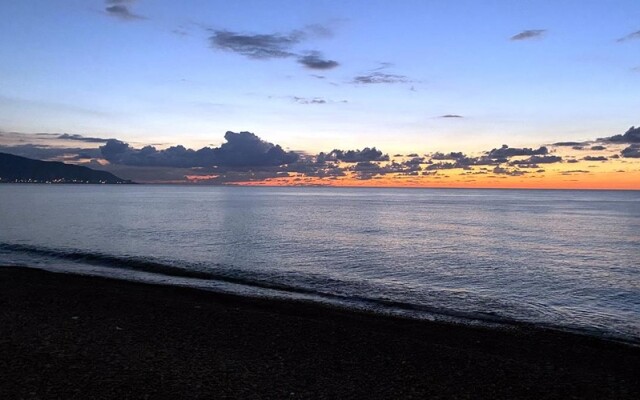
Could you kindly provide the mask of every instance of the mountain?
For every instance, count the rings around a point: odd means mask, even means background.
[[[62,163],[63,162],[52,162],[36,160],[4,153],[0,153],[0,183],[69,183],[110,184],[129,184],[134,182],[122,179],[108,172],[94,170],[87,167]]]

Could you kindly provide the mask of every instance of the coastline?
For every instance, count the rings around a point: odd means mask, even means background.
[[[310,303],[248,298],[193,289],[114,280],[107,278],[62,274],[27,268],[1,267],[0,272],[0,370],[0,398],[142,398],[163,398],[211,396],[226,398],[423,398],[427,396],[489,398],[636,398],[640,393],[640,348],[593,337],[524,326],[505,329],[458,325],[347,311]]]

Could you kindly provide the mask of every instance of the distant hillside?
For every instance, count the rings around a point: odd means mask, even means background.
[[[122,179],[108,172],[94,170],[87,167],[67,164],[60,162],[50,162],[31,159],[4,153],[0,153],[0,183],[58,183],[121,184],[133,183],[127,180]]]

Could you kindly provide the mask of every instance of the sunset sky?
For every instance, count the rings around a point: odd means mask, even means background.
[[[640,130],[629,129],[640,124],[640,4],[639,0],[595,1],[293,1],[31,0],[0,1],[0,151],[41,159],[83,164],[141,182],[188,182],[226,184],[595,188],[640,188]]]

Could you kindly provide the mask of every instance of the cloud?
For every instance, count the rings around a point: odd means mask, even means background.
[[[321,53],[314,51],[307,55],[298,57],[298,62],[304,66],[309,69],[318,70],[327,70],[332,69],[340,65],[337,61],[336,61],[323,58]]]
[[[322,163],[328,161],[339,161],[351,163],[374,161],[389,161],[389,157],[388,154],[384,154],[379,150],[374,147],[370,148],[367,147],[361,150],[347,150],[347,151],[335,149],[330,152],[325,154],[324,152],[318,154],[316,158],[318,163]]]
[[[515,41],[527,40],[541,37],[546,33],[546,29],[535,29],[533,30],[525,30],[511,37],[510,40]]]
[[[600,138],[597,140],[610,143],[640,143],[640,127],[636,128],[632,126],[622,135],[620,134],[605,138]]]
[[[33,144],[23,144],[8,146],[0,146],[0,152],[7,153],[29,158],[41,160],[62,160],[64,159],[71,160],[92,159],[101,157],[99,149],[91,149],[72,147],[74,148],[59,147],[55,147],[44,145]]]
[[[461,152],[454,152],[446,153],[436,152],[431,155],[431,159],[426,163],[432,163],[434,159],[435,161],[452,160],[456,162],[452,163],[436,163],[428,167],[429,170],[446,169],[453,169],[457,168],[468,169],[472,166],[489,165],[496,165],[505,160],[503,159],[494,159],[488,156],[474,157],[469,157]]]
[[[632,144],[626,148],[621,151],[621,155],[622,157],[631,158],[640,158],[640,144]]]
[[[564,142],[557,142],[552,144],[552,146],[561,146],[559,147],[565,146],[567,147],[572,146],[570,147],[578,146],[582,146],[586,144],[588,142],[579,142],[571,141],[568,141]]]
[[[333,34],[329,29],[320,25],[309,25],[301,30],[296,30],[283,34],[279,33],[261,34],[240,33],[226,30],[215,30],[209,38],[210,45],[214,48],[224,51],[233,52],[244,56],[248,58],[261,60],[296,57],[299,64],[311,70],[328,70],[340,66],[337,61],[325,58],[320,51],[302,51],[302,55],[295,51],[295,47],[310,38],[316,37],[325,38],[329,37]]]
[[[562,157],[558,156],[548,155],[540,156],[536,156],[534,155],[525,160],[527,164],[545,164],[561,162],[562,161]]]
[[[411,82],[405,75],[390,74],[379,72],[373,72],[366,75],[362,75],[354,77],[352,83],[357,84],[386,84],[407,83]]]
[[[232,167],[245,167],[276,166],[295,162],[298,158],[298,154],[284,151],[280,146],[262,140],[254,134],[249,132],[236,133],[229,131],[224,135],[227,141],[218,148],[205,147],[198,150],[188,149],[181,145],[170,147],[164,150],[158,150],[152,146],[147,146],[140,149],[133,148],[127,143],[111,138],[105,145],[100,147],[101,155],[111,163],[135,166],[153,166],[180,167],[184,168],[217,166]]]
[[[606,150],[606,147],[605,146],[597,145],[596,146],[592,146],[590,149],[594,151],[599,151]]]
[[[451,169],[464,168],[457,163],[435,163],[427,166],[426,169],[427,171],[440,170],[447,169]]]
[[[124,20],[130,20],[145,19],[142,16],[135,14],[130,11],[129,6],[137,0],[106,0],[106,4],[105,11],[108,15]]]
[[[378,163],[367,161],[363,161],[349,167],[348,170],[356,173],[356,178],[363,180],[371,179],[376,176],[390,174],[396,174],[408,176],[417,176],[422,169],[420,165],[425,160],[421,158],[414,158],[414,159],[399,163],[394,162],[383,166]]]
[[[253,59],[287,58],[296,55],[290,49],[295,45],[301,42],[304,37],[304,32],[296,30],[284,35],[278,34],[243,34],[224,30],[220,30],[215,32],[209,39],[212,46],[225,51],[234,52]]]
[[[492,170],[493,174],[503,175],[514,176],[521,176],[528,173],[528,172],[515,169],[516,170],[511,170],[497,166]]]
[[[306,98],[294,96],[292,98],[294,102],[295,102],[299,104],[326,104],[327,100],[320,98]]]
[[[451,118],[464,118],[463,116],[456,114],[444,114],[446,115],[442,115],[438,118],[446,118],[444,119]]]
[[[543,146],[537,149],[527,148],[509,148],[509,146],[505,144],[501,148],[497,149],[493,149],[487,153],[488,157],[494,159],[505,159],[516,156],[523,156],[544,155],[548,154],[548,148]]]
[[[639,31],[633,32],[618,39],[617,42],[627,42],[625,41],[640,39],[640,29]]]
[[[607,161],[608,159],[607,157],[603,156],[585,156],[583,159],[583,160],[588,161]]]
[[[466,156],[461,152],[451,152],[447,154],[446,154],[439,152],[435,152],[431,157],[431,159],[436,160],[458,160],[466,158]]]
[[[77,134],[65,134],[58,135],[57,139],[68,140],[78,141],[92,143],[104,143],[108,141],[109,139],[93,137],[87,137]]]

